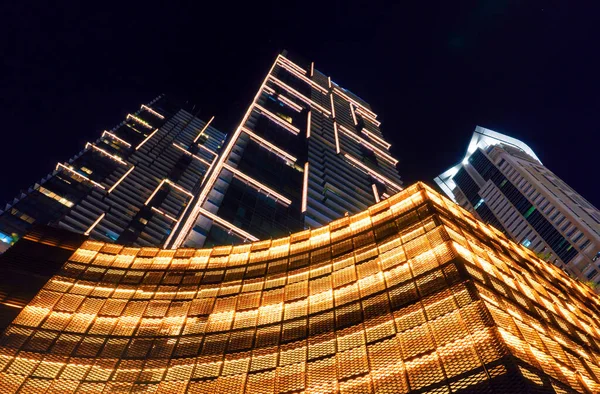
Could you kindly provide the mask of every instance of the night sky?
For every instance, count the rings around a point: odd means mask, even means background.
[[[542,162],[598,208],[600,201],[598,169],[600,86],[600,6],[594,1],[499,1],[396,1],[392,3],[302,1],[295,5],[283,0],[258,6],[249,1],[243,8],[230,1],[171,3],[153,7],[149,1],[134,5],[124,1],[108,7],[105,2],[81,2],[71,5],[16,1],[0,13],[1,52],[0,97],[0,206],[51,171],[58,161],[66,161],[92,140],[162,92],[199,104],[203,120],[215,115],[214,127],[232,133],[279,50],[287,49],[315,62],[315,67],[367,101],[379,115],[385,137],[393,144],[392,154],[400,160],[398,168],[407,185],[421,179],[433,184],[433,178],[462,159],[476,124],[524,140],[538,155]]]

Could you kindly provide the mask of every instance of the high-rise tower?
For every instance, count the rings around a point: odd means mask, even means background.
[[[0,393],[20,393],[276,393],[600,393],[600,298],[585,286],[548,263],[424,185],[418,183],[356,214],[336,220],[321,228],[302,231],[283,238],[203,249],[135,248],[95,241],[85,241],[0,336]]]
[[[171,99],[162,96],[143,106],[140,110],[127,116],[125,120],[110,131],[104,131],[100,137],[67,162],[58,164],[53,172],[21,194],[0,211],[0,253],[37,224],[47,224],[87,235],[93,239],[119,242],[132,245],[162,245],[181,217],[193,195],[198,192],[205,175],[214,162],[225,135],[195,116],[191,108],[182,108]]]
[[[552,262],[582,280],[600,283],[600,211],[543,165],[532,149],[522,142],[508,136],[478,126],[474,133],[464,160],[437,177],[435,181],[449,197],[488,223],[503,231],[514,240],[531,249],[544,259]]]
[[[380,123],[368,104],[350,91],[343,88],[314,68],[314,63],[294,63],[285,52],[276,58],[237,128],[228,141],[200,193],[196,196],[184,220],[167,242],[167,247],[214,245],[228,244],[280,236],[304,229],[318,227],[346,214],[359,212],[370,205],[399,191],[402,183],[395,167],[397,161],[389,153],[390,144],[384,140],[379,129]]]

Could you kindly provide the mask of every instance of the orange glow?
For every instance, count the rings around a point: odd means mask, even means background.
[[[203,135],[204,132],[209,126],[214,119],[214,116],[211,117],[211,118],[205,125],[201,130],[200,132],[193,141],[195,143],[197,142],[199,138]]]

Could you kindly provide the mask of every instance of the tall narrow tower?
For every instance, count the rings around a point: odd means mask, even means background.
[[[193,247],[236,243],[286,235],[292,232],[320,226],[346,214],[359,212],[372,204],[401,190],[401,181],[395,167],[397,161],[389,153],[390,144],[383,139],[376,115],[367,103],[314,68],[314,63],[293,62],[285,52],[276,58],[237,128],[228,141],[220,157],[211,170],[201,192],[196,196],[184,220],[167,242],[168,247],[188,246]]]

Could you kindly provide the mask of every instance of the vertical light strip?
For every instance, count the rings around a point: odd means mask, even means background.
[[[107,193],[111,193],[128,175],[132,172],[135,167],[136,166],[132,166],[114,185],[107,191]]]
[[[314,62],[311,62],[311,65],[310,76],[313,77],[314,71]]]
[[[311,132],[311,116],[312,118],[311,112],[313,111],[308,111],[307,118],[307,126],[306,137],[307,139],[310,138]]]
[[[380,199],[376,184],[372,184],[372,188],[376,203],[380,202]]]
[[[98,225],[101,220],[105,217],[106,213],[102,213],[96,220],[88,229],[84,234],[84,235],[89,236],[92,230]]]
[[[214,116],[212,116],[210,120],[207,122],[198,135],[194,140],[193,142],[196,143],[201,136],[202,136],[204,132],[209,126],[214,119]]]
[[[276,58],[260,86],[256,94],[248,108],[238,127],[234,133],[229,143],[225,148],[217,161],[214,165],[214,170],[206,182],[187,220],[183,225],[171,247],[173,249],[178,248],[184,241],[202,209],[201,207],[208,195],[220,173],[222,167],[236,143],[242,130],[254,107],[254,105],[263,92],[263,90],[281,55]],[[180,223],[176,223],[172,231],[172,235],[176,230]],[[170,241],[170,236],[165,245]]]
[[[307,161],[304,166],[303,182],[302,203],[302,208],[301,212],[306,212],[307,208],[307,204],[308,184],[308,180],[309,164]]]
[[[336,115],[335,111],[334,102],[333,93],[330,93],[330,99],[332,115],[332,118],[336,119]]]
[[[328,86],[330,90],[332,87],[331,79],[332,78],[328,77]]]
[[[349,103],[350,108],[352,117],[353,119],[354,125],[356,125],[358,124],[355,112],[354,107],[352,103]]]
[[[136,146],[135,150],[137,150],[147,142],[159,129],[157,128],[149,135],[137,146]]]
[[[339,139],[337,122],[334,119],[333,127],[334,125],[334,136],[335,140],[336,152],[338,155],[340,152],[340,146]]]

